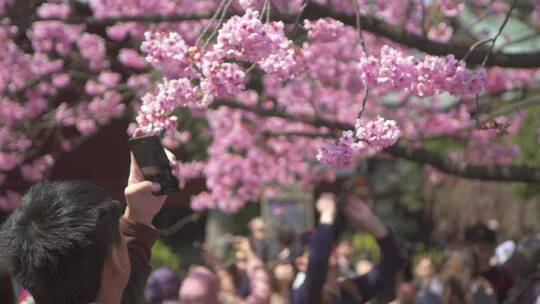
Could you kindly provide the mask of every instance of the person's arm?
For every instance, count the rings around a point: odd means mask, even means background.
[[[333,195],[329,194],[323,194],[317,203],[317,208],[320,213],[319,223],[312,238],[309,251],[309,258],[306,273],[306,278],[304,284],[305,292],[304,294],[306,298],[304,303],[316,304],[321,302],[323,288],[325,283],[328,270],[328,265],[334,242],[335,227],[334,223],[336,211],[335,199]]]
[[[131,265],[131,269],[129,281],[123,293],[122,303],[144,303],[144,287],[151,269],[149,265],[152,247],[159,235],[159,231],[154,227],[135,222],[123,216],[120,220],[120,229],[126,240]]]
[[[152,222],[155,216],[161,209],[167,197],[166,195],[155,196],[153,192],[158,191],[161,185],[145,180],[145,179],[132,154],[131,157],[130,172],[127,185],[124,191],[127,206],[125,211],[119,222],[120,229],[126,240],[130,259],[131,269],[129,281],[123,292],[122,303],[129,304],[144,303],[144,289],[150,269],[149,263],[152,247],[159,235],[159,230],[152,226]],[[168,151],[166,152],[171,162],[174,176],[178,174],[176,161],[174,155]]]
[[[385,227],[378,217],[374,215],[369,207],[358,201],[347,206],[347,214],[352,225],[359,229],[363,228],[375,236],[380,247],[381,253],[381,259],[378,265],[366,274],[355,278],[351,280],[346,280],[342,285],[342,293],[343,297],[349,300],[360,301],[367,301],[382,290],[388,283],[392,281],[395,275],[404,264],[404,260],[396,240],[392,232]]]

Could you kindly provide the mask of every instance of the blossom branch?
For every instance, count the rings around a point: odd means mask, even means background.
[[[469,52],[466,62],[472,65],[481,65],[489,51],[488,47],[476,47],[470,51],[474,44],[467,44],[458,42],[440,43],[431,41],[420,35],[410,33],[402,28],[390,25],[372,16],[361,16],[362,29],[387,38],[402,45],[410,47],[432,55],[441,56],[453,54],[458,58],[463,58]],[[12,19],[5,17],[0,19],[0,25],[6,25],[27,26],[33,22],[57,20],[70,24],[85,24],[89,26],[110,26],[120,22],[133,22],[146,23],[191,21],[212,18],[212,13],[195,15],[147,15],[104,17],[99,18],[93,17],[70,17],[66,19],[56,18],[39,18],[35,17]],[[517,68],[540,68],[540,52],[513,53],[509,54],[501,51],[492,53],[486,62],[485,66],[493,66]],[[356,17],[334,12],[328,7],[309,2],[303,12],[301,19],[317,20],[321,18],[330,17],[352,26],[356,26]],[[280,20],[293,24],[298,15],[274,14],[270,17],[274,20]],[[235,13],[227,13],[225,18],[231,17]]]
[[[496,181],[514,181],[532,183],[540,183],[540,167],[522,166],[518,166],[510,165],[506,166],[496,165],[476,165],[465,162],[452,159],[435,152],[422,148],[411,147],[401,141],[383,151],[397,157],[422,164],[428,164],[441,171],[450,174],[462,177],[474,179]],[[297,115],[280,110],[269,110],[261,108],[257,108],[233,101],[225,101],[221,100],[214,103],[212,107],[218,107],[222,106],[249,111],[258,115],[268,117],[279,117],[290,121],[306,123],[316,127],[327,127],[336,130],[345,131],[354,129],[353,125],[346,123],[323,118],[315,118],[305,115]],[[302,132],[293,132],[291,136],[303,136]],[[314,132],[309,132],[304,135],[311,137],[315,136]],[[277,135],[286,137],[287,133],[278,134]],[[327,136],[324,132],[322,135]]]

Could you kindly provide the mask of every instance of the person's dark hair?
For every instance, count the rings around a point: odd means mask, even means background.
[[[496,242],[496,232],[488,227],[485,223],[479,222],[475,224],[468,227],[465,231],[465,239],[470,242],[484,241],[495,246]]]
[[[37,184],[31,187],[23,198],[22,205],[11,214],[0,230],[0,258],[6,262],[16,280],[32,294],[37,303],[53,303],[57,304],[70,303],[86,303],[95,301],[99,291],[105,258],[111,246],[119,243],[121,239],[118,222],[122,209],[119,202],[113,200],[100,188],[92,184],[80,182],[53,182]]]
[[[277,235],[277,239],[279,243],[282,247],[290,247],[292,244],[295,238],[295,234],[294,230],[288,227],[284,227],[282,228],[278,228]]]
[[[146,287],[144,292],[146,301],[151,304],[158,304],[163,302],[167,300],[178,300],[178,291],[181,285],[181,279],[175,270],[168,267],[161,267],[156,269],[150,274],[148,278]]]

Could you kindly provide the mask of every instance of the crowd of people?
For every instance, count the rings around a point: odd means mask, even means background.
[[[136,163],[132,159],[129,179],[125,192],[127,207],[123,211],[122,204],[112,199],[100,187],[82,182],[55,182],[35,184],[24,196],[22,205],[11,214],[3,225],[0,234],[0,266],[6,269],[5,273],[0,272],[0,303],[92,303],[113,304],[117,303],[244,304],[350,304],[354,303],[483,304],[499,303],[540,304],[540,234],[529,235],[519,242],[503,260],[494,259],[497,240],[495,232],[481,222],[468,228],[462,242],[446,246],[442,262],[438,266],[430,256],[423,257],[414,265],[396,240],[395,234],[364,202],[348,201],[341,211],[333,193],[324,193],[317,198],[315,205],[319,215],[316,228],[296,235],[289,232],[278,233],[278,250],[271,250],[264,221],[258,218],[250,221],[250,237],[237,236],[231,239],[231,253],[227,259],[219,258],[205,245],[201,246],[202,265],[191,265],[183,279],[171,268],[159,268],[152,271],[149,265],[151,249],[160,232],[151,223],[167,197],[153,195],[161,186],[144,179]],[[365,259],[356,259],[351,241],[341,235],[337,226],[343,221],[355,231],[367,232],[376,239],[380,250],[380,257],[376,262]]]

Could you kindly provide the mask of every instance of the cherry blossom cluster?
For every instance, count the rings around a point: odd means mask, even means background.
[[[309,39],[314,42],[332,42],[337,40],[344,35],[346,30],[345,25],[341,22],[334,19],[328,18],[318,19],[317,21],[305,20],[304,23],[304,28],[307,30]]]
[[[483,89],[487,75],[485,70],[472,71],[466,68],[465,62],[455,59],[453,55],[449,55],[445,57],[425,56],[423,60],[419,60],[412,56],[406,56],[400,51],[389,46],[385,45],[381,49],[379,56],[370,56],[362,59],[360,65],[365,81],[371,85],[386,88],[390,90],[406,90],[419,97],[428,97],[445,92],[461,97],[474,95],[480,93]]]
[[[4,196],[0,196],[0,210],[3,210],[10,211],[18,207],[20,204],[22,197],[19,193],[9,190],[8,190]]]
[[[109,66],[109,62],[106,58],[106,49],[105,40],[101,37],[95,34],[85,33],[77,40],[77,45],[81,54],[81,56],[89,62],[89,67],[93,70],[98,70],[106,68]]]
[[[71,11],[71,9],[69,5],[64,3],[43,3],[37,10],[37,15],[41,18],[61,18],[63,19],[68,17]]]
[[[316,157],[319,162],[329,165],[336,168],[347,168],[352,166],[353,158],[359,154],[359,150],[363,149],[363,145],[356,142],[355,143],[354,132],[349,130],[350,131],[344,131],[341,137],[339,138],[337,143],[331,142],[327,142],[320,146]]]
[[[165,77],[164,82],[157,86],[155,93],[149,93],[144,97],[137,121],[144,131],[156,133],[176,126],[175,118],[169,116],[174,109],[181,106],[194,107],[205,107],[211,103],[217,98],[228,98],[242,91],[247,80],[246,72],[239,64],[225,61],[227,59],[235,59],[257,64],[267,73],[281,79],[288,79],[295,73],[297,66],[296,54],[292,43],[285,35],[283,31],[283,24],[278,22],[264,24],[259,20],[257,11],[248,9],[243,16],[235,16],[229,19],[218,32],[216,44],[206,49],[199,47],[189,46],[179,34],[174,32],[147,32],[141,50],[147,54],[146,58],[149,63],[163,72]]]
[[[231,213],[236,212],[248,202],[257,202],[267,186],[273,183],[286,184],[298,183],[304,186],[309,185],[313,180],[326,179],[331,179],[332,175],[327,172],[314,171],[305,158],[315,155],[316,149],[309,143],[313,143],[313,139],[278,137],[266,139],[264,145],[257,145],[262,139],[266,130],[298,129],[307,128],[276,118],[272,118],[260,121],[254,113],[222,107],[207,112],[208,121],[213,134],[213,141],[208,150],[209,158],[205,163],[202,172],[206,178],[206,184],[209,191],[197,195],[191,202],[192,207],[197,210],[209,208],[218,208]],[[237,97],[244,102],[251,103],[247,99],[253,98],[252,94],[243,93]]]
[[[328,142],[319,147],[317,158],[320,162],[336,168],[346,168],[352,165],[353,158],[361,156],[368,156],[380,151],[396,143],[400,136],[400,130],[395,121],[391,120],[386,120],[380,116],[375,119],[367,121],[363,120],[357,120],[355,127],[356,132],[350,131],[344,131],[337,143]]]
[[[215,48],[216,52],[224,58],[231,58],[258,64],[262,70],[271,75],[274,75],[283,80],[287,79],[297,73],[299,68],[297,54],[293,44],[286,36],[284,32],[284,24],[281,22],[272,22],[263,24],[259,18],[259,12],[248,8],[243,16],[234,16],[229,19],[219,31]]]
[[[394,120],[387,120],[381,117],[378,117],[374,120],[365,121],[363,120],[358,120],[355,126],[356,132],[356,137],[362,142],[366,144],[368,148],[374,150],[375,152],[379,152],[388,147],[396,143],[399,138],[401,133],[399,128]]]
[[[259,18],[259,12],[256,10],[248,9],[243,16],[233,16],[225,23],[219,31],[215,48],[221,56],[250,62],[257,62],[267,57],[278,49],[280,41],[284,35],[279,35],[279,32],[272,30],[269,24],[263,24]]]
[[[447,17],[456,17],[465,7],[464,3],[462,1],[454,0],[438,0],[434,2],[434,7],[441,12]],[[483,0],[478,0],[481,1],[485,1]]]
[[[175,32],[146,32],[144,41],[141,46],[141,50],[148,55],[144,58],[153,66],[163,72],[164,76],[168,78],[178,78],[185,77],[192,78],[196,76],[196,72],[194,65],[197,56],[200,56],[197,48],[188,46],[179,34]]]
[[[189,107],[194,116],[209,121],[204,134],[212,138],[206,161],[182,164],[184,180],[205,176],[208,190],[191,201],[195,208],[218,208],[235,213],[247,202],[258,200],[263,193],[277,184],[298,184],[305,186],[316,180],[332,179],[336,168],[350,167],[356,157],[372,155],[393,144],[399,137],[420,146],[424,137],[449,136],[468,143],[464,146],[472,162],[509,164],[519,151],[507,141],[506,134],[517,134],[524,115],[498,117],[491,127],[462,131],[475,123],[476,107],[468,98],[482,91],[494,94],[536,85],[539,78],[538,69],[516,69],[494,68],[472,71],[456,58],[427,56],[364,30],[367,54],[362,50],[357,29],[330,18],[305,21],[303,27],[307,34],[293,43],[285,34],[294,28],[279,22],[263,22],[260,13],[264,0],[237,0],[230,6],[228,14],[239,15],[224,20],[223,26],[215,29],[215,40],[197,39],[210,20],[152,23],[118,22],[99,31],[58,20],[33,21],[23,34],[17,26],[0,26],[0,157],[0,185],[14,171],[31,182],[44,178],[53,161],[50,157],[35,158],[28,151],[39,147],[38,141],[30,135],[52,125],[62,131],[54,144],[64,151],[72,150],[79,141],[93,135],[111,120],[126,114],[124,89],[136,97],[132,105],[138,116],[130,130],[140,127],[147,133],[164,133],[163,145],[173,148],[190,140],[190,135],[173,114],[178,107]],[[452,0],[415,1],[405,0],[359,0],[360,15],[374,17],[390,25],[441,44],[449,42],[454,34],[451,22],[469,5],[476,19],[488,14],[504,16],[510,7],[505,0],[472,0],[468,2]],[[220,0],[92,0],[79,3],[76,10],[65,1],[50,0],[38,7],[31,18],[92,18],[146,15],[210,15],[221,4]],[[247,111],[222,108],[207,110],[206,106],[218,99],[232,99],[245,105],[269,110],[282,109],[293,115],[320,116],[354,125],[366,86],[370,87],[364,117],[387,117],[358,122],[355,130],[347,131],[336,141],[328,142],[323,139],[264,135],[275,132],[325,132],[329,130],[273,117],[259,117]],[[316,5],[328,5],[330,10],[355,18],[354,0],[313,0]],[[305,0],[272,0],[272,12],[297,15]],[[0,193],[0,209],[13,209],[20,200],[18,193],[2,189]],[[262,73],[262,89],[256,93],[244,89],[254,67],[255,82]],[[540,23],[540,1],[534,0],[530,21]],[[163,81],[154,84],[156,73],[148,71],[148,66],[157,69],[164,77]],[[0,15],[8,5],[20,5],[12,0],[0,0]],[[449,92],[456,105],[443,106],[441,101]],[[71,99],[72,89],[81,88],[79,98]],[[312,162],[316,158],[328,167]],[[78,9],[87,4],[90,10]],[[297,27],[293,33],[303,35]]]
[[[121,49],[118,56],[118,60],[125,66],[133,69],[140,70],[144,69],[145,68],[147,64],[143,57],[136,51],[132,49],[131,49],[123,48],[125,49]]]

